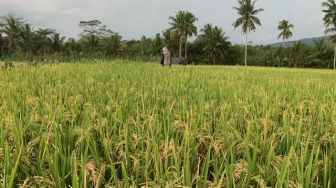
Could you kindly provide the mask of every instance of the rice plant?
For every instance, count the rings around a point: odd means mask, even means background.
[[[315,70],[194,66],[183,67],[163,68],[158,65],[123,61],[92,63],[53,64],[6,69],[0,69],[0,162],[0,187],[149,187],[327,187],[336,187],[336,73],[328,70]]]

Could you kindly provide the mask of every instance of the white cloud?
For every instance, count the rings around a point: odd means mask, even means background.
[[[73,15],[80,12],[82,10],[79,8],[71,8],[62,10],[61,9],[61,13],[67,15]]]
[[[107,26],[123,35],[125,39],[139,38],[143,35],[152,36],[170,26],[168,18],[173,15],[179,10],[188,10],[195,14],[199,19],[197,25],[200,30],[204,24],[209,23],[223,27],[226,33],[233,42],[238,43],[242,43],[244,39],[240,32],[240,28],[234,31],[232,24],[237,17],[236,12],[231,8],[237,5],[237,1],[227,0],[212,0],[210,1],[198,0],[100,0],[0,0],[1,5],[0,11],[4,14],[11,12],[24,16],[24,18],[37,27],[52,27],[59,31],[64,35],[74,37],[80,32],[78,24],[80,20],[98,19],[104,22]],[[323,25],[321,11],[321,2],[317,0],[258,0],[257,6],[266,10],[259,15],[262,22],[262,27],[258,28],[256,32],[251,34],[251,39],[254,44],[277,42],[277,25],[281,19],[287,19],[295,25],[294,32],[295,38],[302,38],[306,37],[317,36],[323,33]]]

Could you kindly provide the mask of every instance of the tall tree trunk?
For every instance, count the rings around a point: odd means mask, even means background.
[[[43,60],[44,62],[46,58],[46,54],[45,56],[46,53],[46,50],[44,46],[43,49]]]
[[[12,52],[14,52],[14,46],[13,48],[14,44],[13,38],[10,34],[9,38],[8,42],[9,40],[8,49]]]
[[[283,36],[283,48],[285,48],[285,38]]]
[[[334,63],[333,68],[335,71],[336,67],[336,47],[335,45],[334,54]]]
[[[185,59],[187,62],[187,49],[188,41],[188,37],[186,34],[185,39]]]
[[[179,47],[179,58],[182,58],[182,41],[183,37],[181,34],[180,38]]]
[[[211,64],[215,65],[216,61],[216,57],[217,56],[213,55],[213,63]]]
[[[248,41],[248,33],[245,34],[246,38],[245,49],[245,66],[247,66],[247,55]]]

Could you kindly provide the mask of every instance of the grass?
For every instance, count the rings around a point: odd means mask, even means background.
[[[323,70],[195,66],[163,68],[158,65],[127,62],[45,65],[36,67],[28,66],[0,70],[0,138],[0,187],[149,187],[309,187],[336,187],[336,75],[333,71]]]

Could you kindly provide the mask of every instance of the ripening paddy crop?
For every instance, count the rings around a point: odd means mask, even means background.
[[[336,187],[336,72],[329,70],[314,70],[249,67],[207,66],[175,66],[171,68],[163,68],[158,65],[133,62],[115,61],[104,63],[81,63],[34,66],[0,70],[0,187],[71,187],[75,188],[98,187],[277,187],[309,188],[314,187]]]

